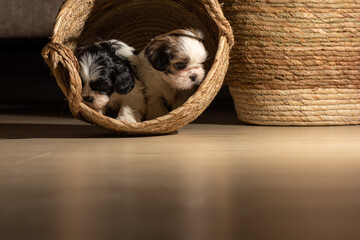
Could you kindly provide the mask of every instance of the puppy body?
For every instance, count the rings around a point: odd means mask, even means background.
[[[148,62],[143,52],[139,54],[140,61],[137,68],[138,77],[144,82],[145,89],[144,93],[147,100],[147,104],[146,119],[149,120],[165,115],[170,111],[182,105],[196,90],[196,86],[191,87],[190,89],[182,90],[173,87],[167,82],[168,76],[162,72],[154,70],[153,66]]]
[[[115,92],[110,97],[107,107],[109,111],[118,113],[116,119],[121,121],[133,123],[142,121],[145,114],[146,108],[145,98],[143,92],[143,85],[141,81],[135,80],[135,86],[133,90],[129,94],[125,95],[121,95]]]
[[[182,105],[196,90],[199,85],[205,77],[205,72],[203,64],[207,58],[207,53],[202,42],[203,37],[201,33],[195,30],[176,30],[160,36],[152,40],[149,44],[138,56],[136,64],[137,73],[140,80],[144,82],[145,88],[144,94],[147,100],[147,108],[146,119],[153,119],[166,114],[170,111]]]
[[[143,91],[143,84],[137,80],[131,64],[134,57],[135,50],[124,43],[116,40],[105,41],[80,49],[78,57],[80,68],[80,75],[83,82],[82,97],[85,104],[102,114],[105,114],[107,108],[117,112],[116,117],[119,121],[133,122],[137,122],[141,121],[145,113],[146,106]]]

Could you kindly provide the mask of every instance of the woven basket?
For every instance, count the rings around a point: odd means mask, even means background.
[[[232,53],[228,77],[230,88],[236,107],[238,118],[242,121],[255,124],[268,125],[347,125],[360,123],[360,2],[353,0],[326,0],[320,1],[308,0],[224,0],[224,12],[234,31],[236,43]]]
[[[58,84],[68,101],[70,110],[74,117],[84,120],[119,134],[142,135],[164,134],[173,132],[194,120],[203,112],[213,99],[221,87],[228,67],[229,51],[233,43],[233,37],[231,27],[223,15],[219,3],[215,0],[103,0],[68,0],[63,5],[57,17],[51,42],[44,47],[42,54],[46,62],[49,66]],[[78,46],[93,43],[101,39],[105,40],[115,38],[123,41],[140,51],[150,40],[156,36],[178,28],[189,28],[189,27],[201,29],[205,36],[205,46],[209,53],[210,58],[207,68],[208,72],[206,77],[195,94],[191,97],[180,107],[166,115],[153,120],[136,123],[125,123],[100,114],[85,105],[81,100],[81,79],[78,72],[79,66],[73,52]]]

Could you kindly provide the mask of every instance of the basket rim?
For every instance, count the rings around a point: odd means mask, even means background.
[[[196,0],[202,2],[208,13],[217,26],[219,31],[219,35],[223,35],[227,38],[230,49],[230,51],[235,43],[234,33],[229,21],[226,18],[224,14],[221,6],[218,0]],[[57,32],[64,18],[63,17],[66,13],[67,9],[71,8],[72,4],[78,3],[79,0],[71,0],[65,0],[59,10],[56,18],[54,23],[53,32],[51,39],[55,42],[62,42],[57,40]],[[80,0],[84,2],[84,4],[88,4],[89,6],[93,5],[96,0]]]

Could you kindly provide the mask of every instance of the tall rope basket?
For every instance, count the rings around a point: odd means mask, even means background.
[[[264,125],[347,125],[360,123],[360,2],[352,0],[325,0],[321,1],[287,0],[224,0],[224,12],[233,27],[236,41],[231,57],[229,72],[227,76],[239,119],[245,122]]]
[[[68,0],[62,6],[56,20],[51,41],[44,47],[42,54],[58,84],[68,101],[70,110],[74,117],[84,120],[119,134],[142,135],[164,134],[173,132],[194,120],[202,113],[211,102],[221,87],[227,70],[230,50],[233,44],[233,37],[231,27],[223,15],[220,5],[216,0],[102,0]],[[203,31],[205,36],[205,45],[210,57],[207,63],[207,75],[197,91],[180,107],[165,115],[153,120],[136,123],[130,123],[122,122],[100,114],[85,105],[81,100],[81,92],[82,86],[79,74],[79,65],[74,53],[78,46],[89,44],[97,41],[115,38],[125,42],[140,51],[150,40],[156,36],[178,28],[197,28]]]

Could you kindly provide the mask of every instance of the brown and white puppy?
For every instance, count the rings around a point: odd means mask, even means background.
[[[157,37],[152,40],[138,56],[136,68],[138,78],[144,83],[145,87],[144,93],[147,100],[147,110],[146,119],[150,120],[166,114],[170,111],[182,105],[196,90],[205,77],[204,63],[207,58],[207,53],[203,44],[203,35],[200,31],[191,29],[178,29]]]

